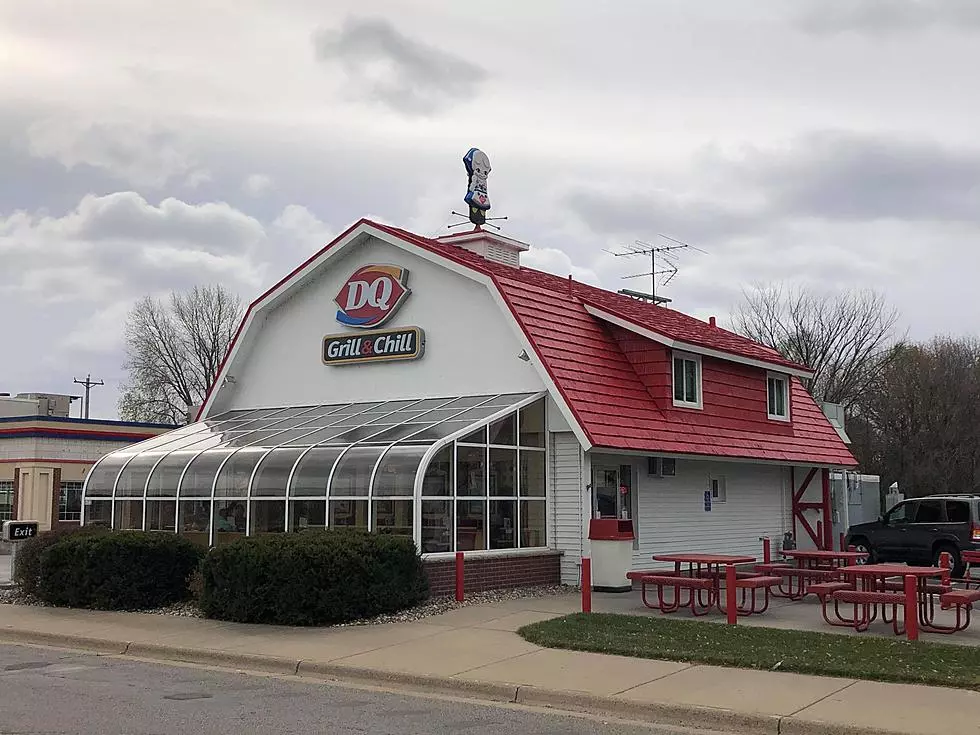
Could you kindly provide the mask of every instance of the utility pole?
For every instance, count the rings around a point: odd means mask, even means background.
[[[73,383],[82,385],[85,387],[84,408],[84,418],[88,420],[90,411],[90,391],[92,387],[105,385],[102,379],[96,382],[91,380],[91,376],[89,373],[84,381],[76,379],[73,379]]]

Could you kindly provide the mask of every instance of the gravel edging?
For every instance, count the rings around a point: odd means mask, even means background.
[[[327,626],[336,628],[386,624],[390,623],[416,621],[446,613],[464,607],[514,600],[542,598],[562,595],[577,591],[576,587],[564,585],[541,586],[503,589],[467,594],[463,602],[458,602],[452,597],[443,597],[431,599],[417,606],[394,613],[381,615],[372,618]],[[145,614],[153,614],[179,617],[204,618],[203,614],[194,602],[182,602],[158,609],[133,611]],[[34,597],[21,593],[17,587],[4,589],[0,588],[0,604],[8,604],[38,607],[52,607]]]

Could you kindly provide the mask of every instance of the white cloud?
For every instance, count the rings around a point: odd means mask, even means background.
[[[262,174],[250,174],[244,181],[242,185],[242,190],[250,196],[257,197],[269,191],[273,188],[273,181],[269,176]]]

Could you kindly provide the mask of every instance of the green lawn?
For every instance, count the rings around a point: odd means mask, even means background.
[[[923,642],[912,643],[904,639],[875,637],[870,635],[852,636],[677,620],[660,617],[579,613],[526,626],[517,632],[527,640],[541,646],[645,658],[820,675],[980,689],[980,648]]]

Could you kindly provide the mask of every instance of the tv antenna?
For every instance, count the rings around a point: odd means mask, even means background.
[[[651,290],[649,294],[622,288],[619,293],[656,304],[670,303],[671,299],[656,295],[658,280],[662,286],[666,286],[678,273],[677,256],[676,251],[687,249],[691,249],[706,253],[699,248],[661,233],[657,235],[666,242],[660,244],[653,244],[638,240],[625,246],[623,252],[616,252],[606,249],[605,251],[617,257],[649,256],[651,265],[650,271],[624,276],[624,280],[645,277],[651,277]]]
[[[451,224],[446,227],[450,229],[471,223],[470,215],[460,213],[453,210],[450,214],[464,218],[464,221]],[[491,221],[498,220],[507,220],[508,216],[502,216],[500,217],[484,218],[484,222],[482,224],[496,229],[501,231],[501,227],[497,225],[491,224]],[[479,224],[474,225],[474,231],[479,231],[481,227],[480,223]]]

